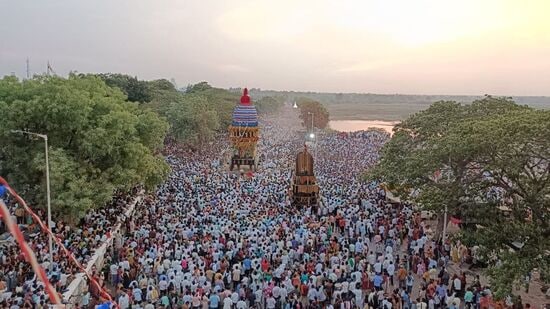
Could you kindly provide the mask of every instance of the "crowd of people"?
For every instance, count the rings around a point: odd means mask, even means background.
[[[322,205],[313,213],[309,210],[298,211],[290,202],[288,193],[295,155],[302,148],[304,133],[300,131],[298,120],[288,115],[274,121],[262,120],[262,136],[258,149],[261,159],[259,170],[251,175],[230,172],[220,159],[228,145],[222,140],[199,152],[188,152],[173,146],[166,158],[173,168],[169,180],[139,206],[123,234],[115,236],[117,240],[105,266],[96,276],[115,296],[120,308],[268,308],[419,308],[462,308],[465,304],[472,308],[485,308],[491,294],[489,289],[476,282],[466,282],[464,274],[455,274],[447,270],[449,252],[425,233],[429,226],[409,206],[388,201],[377,183],[362,181],[361,174],[378,160],[379,151],[390,135],[377,130],[352,134],[321,133],[313,147],[316,173],[321,190]],[[91,289],[89,299],[99,297],[97,289]]]
[[[122,232],[114,235],[113,248],[107,253],[103,269],[93,269],[93,277],[111,292],[120,309],[134,308],[269,309],[364,308],[401,309],[455,308],[490,308],[491,291],[477,280],[469,282],[464,274],[450,270],[451,257],[457,254],[454,246],[437,242],[426,222],[408,205],[390,201],[378,183],[362,180],[362,173],[378,161],[380,149],[390,137],[388,133],[376,130],[345,134],[331,132],[318,134],[312,150],[315,161],[315,171],[321,193],[321,205],[314,209],[299,209],[291,205],[288,193],[296,154],[303,146],[304,140],[297,116],[287,109],[286,114],[274,119],[261,121],[261,137],[258,147],[260,161],[258,171],[251,173],[230,172],[221,157],[228,148],[227,142],[221,139],[198,151],[192,151],[173,145],[166,147],[166,159],[172,169],[169,179],[137,206],[133,215],[125,220]],[[89,255],[87,242],[97,245],[107,233],[117,215],[105,210],[86,218],[80,230],[69,230],[67,244],[82,256]],[[14,248],[6,251],[2,266],[3,275],[22,270]],[[79,305],[85,309],[105,302],[96,287],[91,286]],[[22,292],[12,294],[20,296],[31,295],[31,302],[38,303],[35,297],[44,294],[22,283]],[[47,239],[31,240],[38,253]],[[67,265],[54,263],[53,270],[70,269]],[[62,224],[55,231],[63,233],[64,228]],[[10,283],[8,290],[12,291],[17,284]],[[22,274],[32,275],[28,268]]]
[[[37,278],[34,272],[6,227],[3,221],[0,221],[0,234],[3,238],[0,242],[0,308],[47,308],[48,298],[43,285]],[[119,220],[123,220],[123,212],[131,201],[135,198],[136,189],[131,192],[117,194],[113,201],[103,207],[89,211],[77,224],[70,224],[61,220],[57,221],[52,230],[56,236],[63,240],[64,246],[72,252],[79,262],[85,265],[90,259],[95,251],[109,236],[111,229]],[[4,200],[9,208],[14,220],[23,232],[25,239],[35,253],[38,261],[45,270],[50,282],[59,294],[63,293],[74,277],[80,271],[60,250],[54,241],[52,255],[49,254],[48,236],[24,209],[13,197],[5,196]],[[46,213],[39,208],[36,212],[43,222],[47,224]]]

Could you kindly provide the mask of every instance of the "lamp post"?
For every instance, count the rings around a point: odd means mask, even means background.
[[[311,133],[315,132],[314,131],[314,113],[312,112],[308,112],[308,115],[311,115]]]
[[[442,241],[442,245],[445,246],[447,230],[447,225],[448,207],[446,202],[444,210],[444,221],[443,230]]]
[[[314,130],[314,112],[308,112],[308,115],[311,115],[311,131],[309,135],[309,137],[314,145],[314,153],[316,156],[317,148],[317,141]]]
[[[448,207],[448,202],[445,203],[444,214],[444,223],[443,228],[442,243],[443,247],[445,244],[447,231],[447,227]],[[451,174],[450,176],[452,170],[451,167],[451,160],[449,156],[449,170],[447,176],[447,181],[450,185],[451,178]]]
[[[48,148],[48,139],[47,135],[25,131],[19,130],[12,130],[11,133],[18,133],[25,134],[38,137],[44,139],[45,147],[45,153],[46,175],[46,181],[47,209],[48,229],[52,232],[51,208],[50,187],[49,165]],[[49,242],[49,259],[50,265],[49,264],[50,271],[53,264],[53,239],[50,233],[48,236]]]

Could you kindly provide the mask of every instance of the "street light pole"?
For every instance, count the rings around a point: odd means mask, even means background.
[[[447,229],[447,219],[448,207],[446,202],[444,212],[444,224],[443,229],[442,242],[443,246],[445,245]]]
[[[447,229],[447,225],[448,207],[448,202],[449,204],[448,200],[445,204],[444,213],[444,220],[442,240],[442,244],[443,246],[445,245]],[[451,178],[451,174],[450,176],[451,170],[451,161],[449,157],[449,170],[447,176],[447,181],[450,185]]]
[[[52,230],[51,208],[50,185],[49,167],[48,144],[48,139],[47,135],[30,132],[26,131],[18,130],[13,130],[10,132],[15,133],[28,134],[28,135],[40,137],[40,138],[44,139],[45,147],[45,153],[46,175],[46,184],[47,206],[47,212],[48,228],[51,234]],[[53,260],[53,239],[50,233],[48,236],[49,244],[49,269],[52,270]]]
[[[51,207],[50,184],[49,166],[48,143],[48,139],[47,135],[43,135],[45,146],[46,181],[47,201],[47,210],[48,224],[48,228],[52,233],[52,228]],[[49,238],[50,266],[51,270],[53,263],[53,239],[50,233]]]
[[[317,140],[316,136],[314,132],[314,112],[308,112],[308,115],[311,115],[311,128],[310,137],[312,141],[313,144],[314,142],[314,153],[316,156],[317,150]]]

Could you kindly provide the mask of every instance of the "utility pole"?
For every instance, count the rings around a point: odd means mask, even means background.
[[[47,207],[48,227],[49,231],[52,232],[51,207],[50,190],[49,162],[48,151],[48,139],[47,135],[43,134],[35,133],[27,131],[17,130],[12,130],[11,133],[17,133],[40,137],[40,138],[44,139],[45,145],[46,182]],[[53,239],[50,233],[49,236],[49,253],[50,271],[53,264]]]
[[[448,201],[445,203],[444,214],[444,220],[442,240],[442,244],[443,246],[445,245],[447,229],[447,222],[448,210],[448,206],[449,202]],[[447,176],[447,180],[449,185],[450,185],[451,177],[451,161],[449,156],[449,168]]]
[[[314,153],[316,156],[317,152],[317,140],[316,136],[314,132],[314,113],[312,112],[308,112],[308,115],[311,115],[311,132],[310,130],[309,138],[310,138],[312,143],[314,143]]]
[[[447,226],[447,222],[448,208],[447,203],[445,204],[444,213],[444,224],[443,228],[442,243],[444,246],[446,239]]]
[[[47,207],[48,227],[51,233],[52,231],[52,227],[51,208],[50,185],[49,165],[48,146],[48,139],[47,135],[43,135],[45,146],[45,153],[46,175],[47,198]],[[48,239],[49,239],[50,270],[51,268],[52,270],[53,262],[53,240],[51,234],[50,234]]]
[[[30,68],[29,59],[27,56],[26,63],[26,78],[29,79],[30,79]]]
[[[314,133],[314,113],[312,112],[308,112],[308,115],[311,115],[311,133]]]

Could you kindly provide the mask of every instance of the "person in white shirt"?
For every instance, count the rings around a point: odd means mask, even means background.
[[[142,300],[142,290],[140,288],[136,287],[137,288],[134,288],[132,292],[133,296],[134,299],[136,303],[140,303]]]
[[[386,270],[388,274],[391,286],[394,286],[394,282],[395,266],[393,263],[394,262],[390,260]]]
[[[417,309],[427,309],[428,307],[427,303],[425,301],[418,299],[417,300]]]
[[[461,279],[455,276],[454,280],[453,281],[453,291],[455,292],[456,296],[460,297],[462,294],[461,295],[462,288],[462,284]]]
[[[378,262],[377,261],[374,265],[374,269],[375,273],[380,274],[382,271],[382,263]]]
[[[233,290],[234,288],[235,290],[237,286],[241,280],[241,270],[239,268],[235,268],[232,273]]]
[[[310,286],[307,295],[307,297],[310,303],[312,303],[317,297],[317,290],[314,288]]]
[[[236,307],[238,309],[247,309],[248,307],[247,303],[242,299],[238,301]]]
[[[130,300],[128,295],[124,292],[123,291],[119,297],[118,302],[118,304],[120,309],[128,309],[130,305],[129,302]]]
[[[118,276],[118,268],[119,268],[118,264],[115,263],[110,266],[111,282],[115,287],[117,285],[119,281]]]
[[[355,298],[355,305],[359,308],[363,308],[363,293],[361,289],[359,284],[355,284],[357,285],[352,289],[352,293],[354,294]]]
[[[263,293],[261,289],[256,289],[254,293],[256,298],[255,302],[258,304],[263,304]]]
[[[382,308],[385,309],[392,309],[392,302],[385,298],[384,299],[382,302]]]
[[[344,295],[348,293],[349,291],[349,282],[345,281],[343,282],[342,283],[342,294],[344,294]]]
[[[267,298],[266,303],[266,308],[269,309],[274,309],[276,306],[276,302],[275,298],[271,295]]]
[[[160,280],[158,284],[159,290],[162,296],[163,295],[164,295],[168,287],[168,282],[165,280]]]
[[[435,300],[434,298],[430,298],[428,301],[428,309],[435,309],[436,305]]]
[[[233,305],[236,305],[239,299],[239,294],[235,291],[231,294],[231,298]]]
[[[232,307],[233,302],[230,297],[225,297],[223,301],[223,309],[231,309]]]

